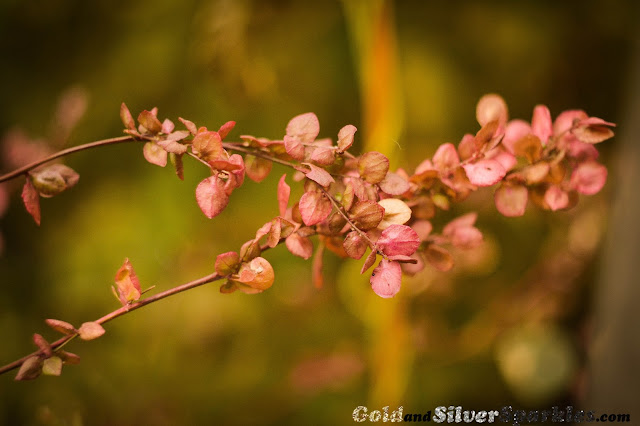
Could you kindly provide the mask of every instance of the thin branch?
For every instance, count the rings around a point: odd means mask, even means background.
[[[336,209],[343,217],[354,231],[361,235],[369,244],[372,249],[376,246],[374,242],[369,238],[365,232],[360,229],[352,222],[348,216],[342,209],[342,208],[331,194],[323,188],[321,186],[320,189],[323,193],[330,201]],[[386,260],[386,255],[381,252],[380,253]]]
[[[0,182],[2,182],[10,180],[28,172],[44,164],[54,160],[71,154],[77,152],[103,146],[129,142],[147,142],[144,140],[137,139],[132,136],[123,136],[121,137],[111,138],[93,142],[82,145],[72,147],[58,152],[47,157],[27,165],[1,176],[0,177]]]
[[[121,307],[109,313],[94,321],[99,324],[103,324],[133,311],[158,301],[174,295],[200,286],[224,278],[216,273],[211,274],[195,280],[169,289],[160,293],[127,305]],[[0,367],[0,374],[2,374],[19,367],[30,357],[43,355],[43,351],[36,351],[4,366]],[[70,335],[65,336],[54,342],[49,346],[54,350],[60,347],[79,334],[75,333]]]
[[[296,164],[274,157],[260,151],[253,150],[245,147],[239,146],[235,143],[229,142],[224,142],[223,147],[231,151],[235,151],[240,152],[262,158],[266,160],[290,167],[296,170],[300,170]]]

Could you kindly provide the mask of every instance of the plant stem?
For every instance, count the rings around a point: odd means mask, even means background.
[[[345,212],[343,212],[342,208],[331,194],[328,193],[324,188],[320,187],[320,189],[323,193],[330,201],[336,209],[343,217],[345,219],[352,229],[359,233],[369,244],[373,251],[376,246],[367,235],[365,232],[360,229],[353,223]],[[386,254],[380,253],[382,255],[386,258]]]
[[[94,321],[99,324],[103,324],[107,322],[150,304],[171,296],[223,278],[216,273],[213,273],[208,275],[181,285],[169,289],[160,293],[138,301],[128,305],[123,306],[109,313]],[[43,355],[43,351],[36,351],[4,366],[0,367],[0,375],[14,369],[20,367],[24,361],[31,357]],[[50,346],[54,350],[59,348],[78,335],[76,332],[75,334],[65,336],[54,342]]]
[[[300,171],[300,167],[295,164],[288,161],[277,158],[269,155],[260,151],[253,150],[245,147],[239,146],[235,143],[231,142],[224,142],[223,147],[231,151],[235,151],[240,152],[262,158],[269,161],[290,167],[296,170]]]
[[[0,183],[6,181],[10,180],[28,172],[46,163],[73,153],[98,147],[128,142],[147,142],[144,140],[137,139],[132,136],[123,136],[114,138],[106,139],[93,142],[82,145],[76,146],[60,151],[40,160],[34,162],[1,176],[0,177]]]

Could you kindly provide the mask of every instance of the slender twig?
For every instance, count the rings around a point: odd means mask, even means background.
[[[174,295],[223,278],[215,272],[206,276],[172,288],[149,297],[121,307],[109,313],[94,321],[99,324],[103,324],[128,313],[158,301]],[[0,367],[0,374],[4,373],[21,366],[24,361],[31,357],[43,355],[43,351],[36,351],[4,366]],[[50,345],[53,350],[58,349],[79,334],[75,333],[61,338]]]
[[[323,193],[330,201],[339,213],[345,219],[352,229],[362,236],[369,244],[373,250],[376,246],[374,242],[369,238],[365,232],[360,229],[353,223],[334,197],[327,191],[324,188],[320,187],[320,189]],[[379,253],[382,255],[386,257],[383,253]]]
[[[129,142],[147,142],[144,140],[138,139],[132,136],[123,136],[114,138],[106,139],[72,147],[58,152],[47,157],[27,165],[1,176],[0,177],[0,182],[7,181],[26,173],[44,164],[54,160],[71,154],[77,152],[103,146]]]
[[[158,301],[188,290],[225,278],[226,277],[213,273],[203,277],[169,289],[141,300],[123,306],[105,315],[94,321],[99,324],[103,324],[143,307]],[[19,367],[29,358],[33,356],[40,356],[44,355],[43,351],[36,351],[4,366],[0,367],[0,375]],[[50,344],[52,350],[56,350],[67,344],[71,340],[78,336],[78,332],[64,337]],[[268,244],[264,244],[260,246],[260,251],[263,252],[271,248]],[[277,244],[283,243],[284,239],[280,239]]]
[[[245,147],[239,146],[235,143],[231,142],[224,142],[223,147],[231,151],[235,151],[240,152],[262,158],[269,161],[290,167],[296,170],[300,170],[299,166],[291,162],[274,157],[260,151],[250,149]]]

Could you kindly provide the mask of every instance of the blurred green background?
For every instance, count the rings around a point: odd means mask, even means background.
[[[319,116],[322,136],[334,138],[345,123],[358,126],[355,150],[374,149],[387,153],[395,164],[411,170],[445,141],[457,143],[464,133],[476,133],[475,104],[484,93],[497,92],[507,100],[512,117],[529,119],[536,103],[548,104],[553,114],[576,107],[620,125],[620,137],[599,146],[610,173],[606,189],[569,212],[550,214],[531,208],[523,218],[504,219],[494,209],[491,190],[480,191],[450,212],[440,212],[435,227],[463,212],[476,209],[487,243],[472,253],[456,252],[456,268],[445,274],[430,270],[403,281],[402,293],[394,300],[378,299],[358,273],[360,262],[344,262],[325,252],[325,286],[317,291],[311,283],[311,262],[295,258],[281,246],[265,254],[277,273],[273,288],[257,296],[219,294],[217,284],[201,287],[108,323],[106,336],[92,343],[74,343],[68,348],[82,357],[81,365],[65,367],[62,377],[16,383],[12,373],[0,376],[0,424],[15,425],[350,424],[356,406],[404,408],[404,413],[422,413],[441,405],[484,410],[510,405],[528,410],[571,403],[582,408],[633,411],[629,401],[639,401],[638,380],[618,381],[606,367],[625,351],[630,366],[638,360],[638,315],[626,320],[622,341],[609,342],[608,362],[597,357],[597,331],[612,312],[606,305],[608,268],[602,265],[626,248],[604,243],[619,194],[632,177],[616,168],[625,152],[624,125],[637,124],[639,95],[632,90],[640,44],[638,3],[633,0],[537,1],[381,1],[118,0],[3,0],[0,4],[0,132],[3,136],[2,171],[10,170],[8,145],[20,139],[47,141],[54,149],[121,135],[118,107],[124,100],[134,114],[157,105],[161,119],[183,117],[214,129],[229,119],[237,122],[231,141],[244,134],[280,139],[289,118],[311,110]],[[208,173],[196,163],[186,160],[184,183],[170,171],[145,163],[140,145],[132,144],[79,153],[65,161],[82,176],[76,188],[42,202],[43,222],[38,229],[20,204],[20,181],[5,186],[12,196],[0,223],[0,361],[1,365],[32,351],[31,333],[57,338],[42,322],[52,317],[79,324],[117,308],[109,288],[125,256],[130,258],[142,283],[159,291],[210,273],[217,253],[236,249],[277,213],[276,181],[286,170],[278,165],[261,185],[249,181],[233,194],[229,207],[212,221],[205,218],[195,203],[194,188]],[[633,301],[633,295],[618,288],[616,300]],[[609,376],[608,401],[600,398],[607,381],[596,381]],[[638,227],[625,229],[635,247]],[[84,112],[72,129],[70,116]]]

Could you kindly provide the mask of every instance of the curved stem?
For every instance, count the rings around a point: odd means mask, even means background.
[[[223,147],[231,151],[235,151],[240,152],[267,160],[276,163],[290,167],[296,170],[299,170],[299,166],[291,162],[274,157],[260,151],[254,150],[244,147],[232,142],[224,142]]]
[[[327,191],[324,188],[320,187],[320,189],[323,193],[330,201],[343,218],[345,219],[352,229],[362,236],[369,244],[373,251],[376,246],[374,242],[369,238],[365,232],[360,229],[352,222],[348,216],[342,209],[342,208],[334,197]],[[380,253],[386,260],[386,255],[380,252]]]
[[[146,141],[138,139],[132,136],[123,136],[114,138],[106,139],[72,147],[58,152],[8,173],[4,175],[0,176],[0,182],[2,182],[10,180],[28,172],[46,163],[73,153],[98,147],[128,142],[146,142]]]
[[[208,275],[181,285],[169,289],[160,293],[138,301],[128,305],[123,306],[109,313],[94,321],[99,324],[103,324],[107,322],[150,304],[171,296],[220,279],[225,278],[215,273]],[[5,373],[21,366],[25,360],[31,357],[43,355],[43,351],[36,351],[4,366],[0,367],[0,374]],[[65,336],[54,342],[50,345],[53,350],[56,350],[78,335],[76,332],[75,334]]]

